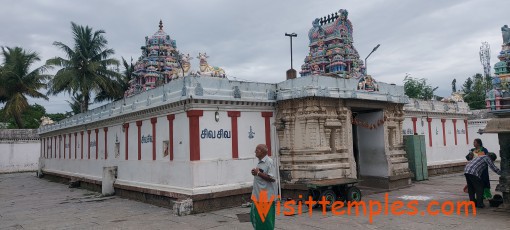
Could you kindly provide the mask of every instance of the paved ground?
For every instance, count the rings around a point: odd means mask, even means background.
[[[0,174],[0,229],[251,229],[251,224],[247,222],[240,222],[236,214],[249,213],[249,208],[238,207],[202,214],[179,217],[173,215],[172,210],[117,197],[100,198],[96,193],[81,189],[72,189],[63,184],[56,183],[36,178],[34,173],[21,173],[17,174]],[[436,216],[424,215],[407,216],[383,215],[375,217],[371,225],[367,216],[336,216],[329,213],[324,217],[316,208],[311,218],[306,213],[301,216],[278,216],[276,221],[277,229],[334,229],[345,228],[368,229],[485,229],[510,229],[510,213],[496,208],[477,209],[477,215],[468,217],[455,215],[447,216],[440,214]],[[445,201],[450,200],[454,202],[465,200],[468,196],[461,191],[465,183],[464,175],[458,174],[434,177],[427,181],[415,183],[410,187],[389,193],[389,203],[410,196],[414,199]],[[363,197],[363,201],[376,200],[384,202],[385,193],[379,193]],[[420,213],[427,210],[427,201],[419,201],[418,209]],[[497,179],[496,175],[491,175],[491,179]],[[497,182],[493,181],[492,185],[493,189]]]

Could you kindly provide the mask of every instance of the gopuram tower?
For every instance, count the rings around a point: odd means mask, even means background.
[[[314,20],[309,33],[310,45],[310,52],[302,66],[301,77],[288,80],[278,84],[276,125],[279,143],[281,180],[285,184],[305,184],[309,182],[350,178],[363,180],[362,185],[385,188],[395,188],[409,185],[411,176],[403,144],[402,125],[404,118],[403,106],[408,100],[404,93],[403,87],[376,82],[371,76],[364,74],[364,65],[353,45],[353,26],[347,17],[349,12],[341,8],[338,12]]]

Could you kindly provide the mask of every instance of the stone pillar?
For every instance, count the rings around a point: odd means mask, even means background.
[[[113,166],[109,167],[103,167],[102,186],[102,195],[105,196],[115,195],[114,184],[117,177],[117,166]]]
[[[510,113],[502,113],[498,112],[493,114],[498,117],[490,120],[488,122],[485,129],[482,131],[485,133],[498,133],[498,137],[500,146],[500,153],[501,161],[500,165],[501,173],[499,180],[499,183],[496,187],[496,191],[502,192],[503,196],[503,208],[510,212]]]
[[[456,146],[457,144],[457,135],[456,122],[457,120],[456,119],[452,119],[453,124],[454,128],[454,140]]]
[[[499,179],[499,183],[496,188],[496,190],[502,192],[504,201],[504,208],[510,209],[510,133],[499,133],[498,136],[500,147],[500,152],[501,162],[500,169],[503,171]]]
[[[417,133],[417,128],[416,124],[417,120],[417,117],[412,117],[413,127],[413,134],[416,133]]]

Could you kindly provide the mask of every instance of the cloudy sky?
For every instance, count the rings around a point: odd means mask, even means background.
[[[103,29],[110,47],[116,51],[115,58],[137,59],[146,37],[157,32],[159,20],[163,20],[165,30],[177,43],[178,49],[195,57],[201,52],[208,52],[210,65],[223,67],[232,79],[266,82],[279,82],[285,80],[285,71],[290,68],[290,41],[284,34],[294,32],[299,36],[293,40],[294,68],[298,70],[308,52],[308,39],[306,35],[314,19],[336,12],[340,9],[347,9],[354,28],[354,45],[363,59],[367,56],[374,46],[381,44],[380,48],[368,58],[368,71],[378,81],[401,84],[407,72],[415,78],[427,78],[430,85],[439,86],[438,94],[442,96],[450,95],[452,78],[457,79],[459,89],[466,78],[478,72],[483,72],[478,53],[482,42],[487,41],[492,49],[491,65],[495,64],[502,44],[501,27],[510,23],[509,11],[510,4],[509,0],[369,0],[365,1],[323,0],[264,0],[250,1],[228,0],[195,0],[137,1],[133,0],[111,1],[90,0],[86,1],[44,0],[3,0],[0,10],[0,46],[19,46],[39,53],[43,61],[64,54],[51,43],[59,41],[72,45],[71,22],[90,26],[96,30]],[[67,103],[70,95],[51,96],[49,101],[31,99],[29,103],[38,103],[46,107],[48,113],[71,111]],[[198,64],[196,57],[191,64],[196,68]]]

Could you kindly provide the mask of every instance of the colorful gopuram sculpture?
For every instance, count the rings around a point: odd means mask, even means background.
[[[494,68],[495,70],[495,75],[493,78],[493,89],[487,92],[486,97],[486,108],[490,110],[495,110],[510,109],[510,29],[506,24],[501,28],[503,40],[502,49],[498,56],[499,62],[495,64]]]
[[[357,51],[353,45],[353,27],[349,19],[347,10],[342,9],[335,13],[321,18],[315,19],[312,24],[313,25],[308,34],[310,42],[309,46],[310,50],[309,54],[305,59],[300,72],[301,76],[318,75],[335,75],[346,78],[354,77],[359,78],[363,76],[365,67]]]
[[[177,50],[176,41],[172,39],[163,29],[163,24],[160,19],[159,26],[159,30],[151,37],[145,37],[145,45],[141,47],[142,53],[134,67],[134,78],[129,82],[130,86],[124,95],[127,97],[155,88],[172,80],[178,78],[193,74],[190,61],[193,59],[189,54],[184,55]],[[207,62],[208,55],[199,53],[198,59],[200,60],[200,69],[196,74],[204,76],[225,77],[225,71],[221,68],[210,66]]]
[[[152,37],[145,37],[145,45],[141,47],[142,52],[142,56],[140,56],[134,67],[134,77],[130,82],[130,87],[124,94],[128,97],[141,92],[152,89],[160,85],[169,82],[178,75],[174,74],[180,66],[177,60],[181,54],[176,50],[176,41],[170,38],[170,36],[164,32],[162,22],[160,19],[159,29]]]

